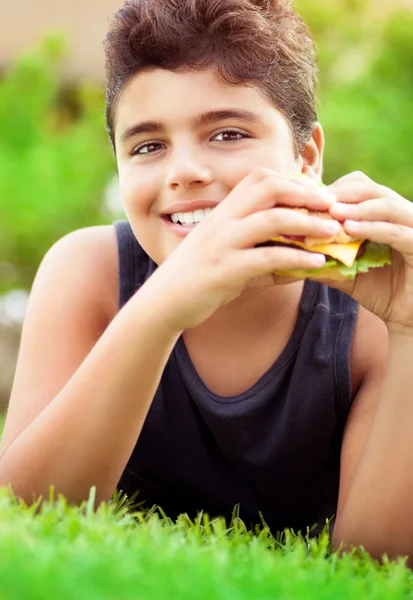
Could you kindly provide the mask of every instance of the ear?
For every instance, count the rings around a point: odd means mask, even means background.
[[[321,125],[317,123],[313,131],[311,139],[306,144],[304,150],[300,153],[299,164],[302,173],[311,177],[321,180],[323,171],[324,134]]]

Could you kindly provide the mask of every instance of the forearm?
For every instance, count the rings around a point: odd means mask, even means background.
[[[63,493],[70,502],[79,502],[87,498],[91,486],[97,486],[97,502],[110,499],[135,445],[169,357],[180,334],[169,327],[168,303],[160,289],[149,280],[117,315],[69,382],[47,407],[6,449],[0,461],[0,486],[11,484],[15,494],[30,502],[38,496],[49,497],[49,485],[54,485],[57,493]]]
[[[387,373],[375,416],[351,486],[341,513],[338,515],[333,537],[333,543],[336,548],[342,542],[356,546],[362,545],[374,556],[378,558],[384,553],[391,557],[408,554],[413,562],[413,370],[412,366],[413,346],[413,334],[401,330],[397,331],[389,331],[389,355]]]

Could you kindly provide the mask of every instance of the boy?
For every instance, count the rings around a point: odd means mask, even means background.
[[[310,179],[321,180],[324,139],[313,104],[317,77],[314,45],[308,30],[286,0],[130,0],[115,16],[106,43],[108,79],[107,122],[116,157],[127,222],[76,231],[56,243],[46,256],[34,281],[0,454],[0,483],[30,502],[53,486],[72,502],[82,502],[95,484],[98,501],[108,501],[117,485],[130,494],[139,489],[139,498],[160,505],[169,515],[204,510],[212,515],[229,513],[237,502],[245,520],[257,522],[259,510],[273,529],[302,528],[337,514],[332,543],[362,544],[374,555],[412,554],[413,524],[408,500],[413,487],[411,464],[412,375],[408,365],[413,345],[413,206],[394,192],[357,173],[343,177],[325,191]],[[313,270],[325,264],[325,256],[285,246],[262,246],[277,235],[324,237],[337,231],[340,220],[348,234],[392,246],[393,265],[360,275],[354,281],[322,282],[273,275],[295,269]],[[334,222],[291,209],[299,207],[331,213]],[[297,172],[309,176],[307,181],[295,178]]]

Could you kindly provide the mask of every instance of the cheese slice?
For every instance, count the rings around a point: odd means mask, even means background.
[[[353,265],[363,241],[359,240],[345,244],[324,244],[312,246],[307,246],[303,242],[295,241],[288,242],[288,244],[300,247],[306,250],[306,251],[320,253],[327,255],[342,262],[345,266],[350,267]],[[276,238],[272,238],[272,241],[277,242],[286,243],[285,238]]]

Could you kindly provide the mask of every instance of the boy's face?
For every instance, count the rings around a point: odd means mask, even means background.
[[[183,230],[171,223],[169,218],[164,216],[174,205],[195,200],[221,202],[250,171],[257,167],[265,167],[285,173],[301,171],[305,160],[302,156],[297,160],[294,155],[292,132],[286,119],[255,87],[224,84],[219,81],[213,70],[185,72],[177,72],[155,69],[137,74],[126,87],[117,108],[115,138],[120,185],[125,211],[135,235],[146,252],[159,265],[171,254],[191,228]],[[314,161],[316,171],[322,149],[313,142],[308,156]]]

